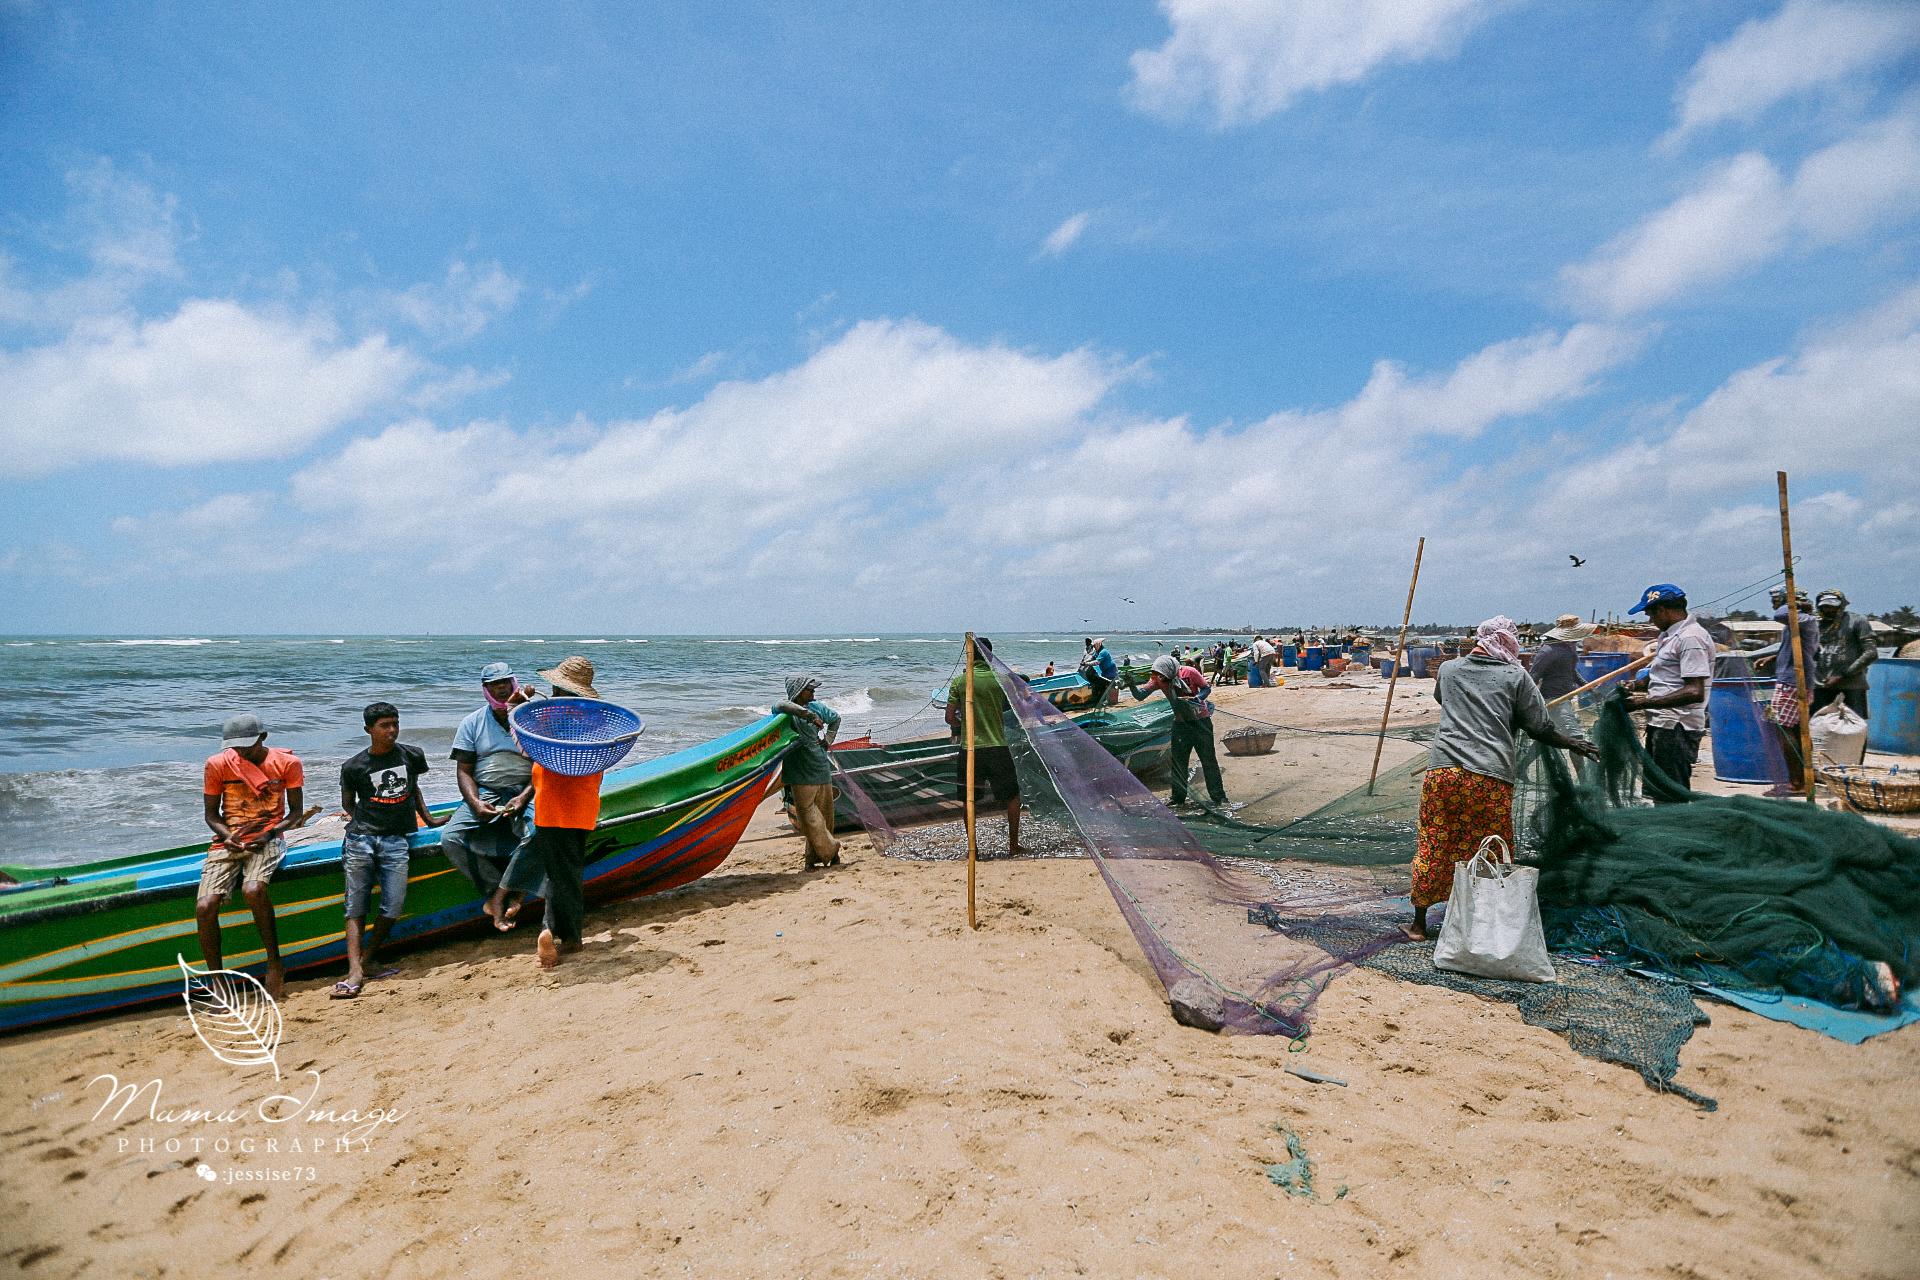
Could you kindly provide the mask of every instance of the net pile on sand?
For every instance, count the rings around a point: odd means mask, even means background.
[[[1541,870],[1540,891],[1552,943],[1570,949],[1601,952],[1692,981],[1757,992],[1786,992],[1844,1006],[1877,1006],[1888,1002],[1888,973],[1904,987],[1920,978],[1920,841],[1858,816],[1788,799],[1710,796],[1686,790],[1661,772],[1640,744],[1623,702],[1614,698],[1602,708],[1593,734],[1603,758],[1577,778],[1556,751],[1530,752],[1523,768],[1524,845]],[[1654,794],[1669,802],[1646,806],[1640,798]]]

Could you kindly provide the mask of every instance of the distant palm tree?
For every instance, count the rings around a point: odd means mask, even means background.
[[[1883,615],[1881,620],[1892,626],[1904,629],[1920,628],[1920,614],[1912,604],[1903,604],[1892,611]]]

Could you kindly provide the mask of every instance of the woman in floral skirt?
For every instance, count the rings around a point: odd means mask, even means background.
[[[1515,777],[1516,733],[1523,732],[1544,743],[1592,757],[1599,753],[1592,743],[1566,736],[1550,719],[1542,694],[1519,662],[1519,637],[1513,620],[1501,615],[1481,623],[1476,630],[1476,646],[1467,656],[1443,663],[1436,678],[1435,695],[1443,710],[1423,782],[1411,895],[1416,919],[1405,930],[1415,941],[1428,938],[1427,909],[1450,898],[1455,866],[1472,857],[1484,838],[1494,834],[1513,844],[1512,802]]]

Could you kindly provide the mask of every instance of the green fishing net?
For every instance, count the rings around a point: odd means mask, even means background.
[[[1782,991],[1844,1006],[1885,1004],[1887,970],[1904,986],[1920,977],[1920,841],[1855,815],[1796,801],[1747,796],[1723,797],[1690,792],[1660,772],[1641,745],[1623,700],[1614,697],[1602,706],[1592,734],[1602,758],[1574,772],[1561,752],[1544,748],[1527,751],[1517,795],[1516,821],[1527,860],[1540,866],[1539,892],[1552,946],[1605,954],[1694,981],[1750,990]],[[1649,806],[1638,799],[1658,795],[1671,802]]]

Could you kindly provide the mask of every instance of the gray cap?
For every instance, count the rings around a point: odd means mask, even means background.
[[[510,664],[503,661],[495,661],[485,665],[480,672],[480,682],[485,684],[514,678],[514,673]]]
[[[267,732],[259,717],[252,713],[241,713],[224,720],[222,731],[222,746],[227,748],[251,746],[265,737]]]

